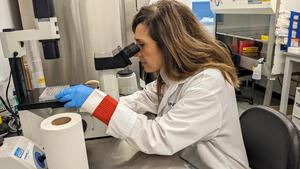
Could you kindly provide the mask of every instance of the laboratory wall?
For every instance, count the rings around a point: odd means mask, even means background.
[[[46,83],[47,86],[56,85],[81,83],[88,80],[97,79],[98,73],[95,69],[94,64],[94,58],[95,54],[100,53],[110,52],[119,45],[123,46],[122,32],[121,29],[121,4],[119,0],[79,0],[54,0],[55,12],[58,19],[59,32],[61,37],[59,41],[60,59],[46,60],[42,57],[43,66]],[[32,0],[19,0],[22,20],[25,29],[29,29],[34,27],[34,19],[32,5]]]
[[[281,0],[281,3],[284,10],[287,10],[300,12],[300,1],[298,0]]]
[[[18,11],[18,5],[17,0],[1,0],[0,3],[0,31],[2,32],[3,29],[8,28],[12,28],[19,29],[21,28],[19,12]],[[0,95],[4,97],[5,90],[7,83],[9,75],[10,69],[8,62],[8,59],[4,57],[2,49],[1,42],[0,43],[0,91]],[[12,88],[10,88],[10,91],[12,91]]]

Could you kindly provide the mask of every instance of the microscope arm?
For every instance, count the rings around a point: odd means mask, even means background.
[[[58,30],[57,22],[57,18],[56,17],[52,17],[50,18],[41,19],[37,20],[36,18],[36,29],[21,30],[8,32],[2,32],[0,33],[0,37],[4,55],[7,58],[12,58],[14,52],[18,52],[18,57],[20,57],[26,54],[26,52],[23,41],[40,40],[42,40],[59,39],[60,37]]]

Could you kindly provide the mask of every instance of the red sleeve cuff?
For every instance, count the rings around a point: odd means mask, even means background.
[[[105,123],[107,125],[108,125],[111,118],[118,104],[118,103],[115,99],[108,95],[106,95],[97,107],[93,113],[93,116]]]

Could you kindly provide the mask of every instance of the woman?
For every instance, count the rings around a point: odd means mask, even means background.
[[[203,28],[187,6],[172,0],[164,0],[142,8],[134,18],[132,26],[136,41],[141,50],[137,55],[143,65],[146,72],[158,72],[157,80],[147,85],[143,91],[139,91],[129,96],[120,98],[119,103],[101,91],[92,89],[82,85],[72,87],[61,92],[57,97],[58,101],[67,102],[64,107],[80,107],[108,125],[107,134],[125,140],[140,151],[150,154],[171,155],[177,153],[183,158],[198,168],[235,169],[249,168],[241,133],[234,88],[240,85],[233,65],[229,56]],[[155,119],[149,119],[142,113],[149,112],[157,115]]]

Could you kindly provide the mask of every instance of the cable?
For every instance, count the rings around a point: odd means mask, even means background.
[[[19,127],[20,125],[20,121],[18,117],[17,116],[17,120],[14,116],[3,115],[2,118],[3,118],[3,122],[7,124],[8,130],[11,133],[17,133],[19,134],[21,127]]]
[[[9,122],[8,125],[10,130],[8,130],[12,133],[18,133],[19,136],[20,128],[20,120],[18,118],[12,117]]]
[[[20,123],[19,119],[17,115],[17,112],[14,112],[9,101],[8,94],[8,92],[11,80],[12,74],[12,70],[14,70],[14,68],[16,61],[16,57],[18,56],[18,52],[14,52],[13,55],[13,63],[11,64],[11,68],[9,77],[8,84],[6,88],[6,97],[7,105],[6,103],[2,97],[0,95],[0,98],[3,104],[6,109],[12,116],[12,120],[10,120],[9,125],[10,129],[11,129],[10,131],[15,133],[16,131],[19,136],[21,134],[19,128],[20,130]]]
[[[8,83],[6,89],[6,100],[10,109],[12,109],[10,102],[9,103],[8,92],[11,80],[12,72],[10,69],[10,73]]]
[[[10,132],[15,133],[19,134],[18,135],[22,134],[20,132],[21,125],[20,127],[20,122],[19,118],[13,110],[9,108],[9,107],[1,96],[0,95],[0,99],[2,103],[8,112],[12,115],[10,120],[8,124],[9,128],[10,128]]]
[[[16,114],[12,111],[13,110],[9,108],[9,105],[8,107],[4,99],[0,96],[0,99],[6,110],[12,114],[14,117],[15,115]]]
[[[14,52],[13,55],[13,62],[11,66],[10,75],[9,74],[8,84],[6,88],[6,100],[10,109],[12,110],[11,104],[10,104],[8,96],[8,92],[11,80],[12,75],[12,71],[14,68],[16,62],[16,58],[18,54],[18,52]]]

